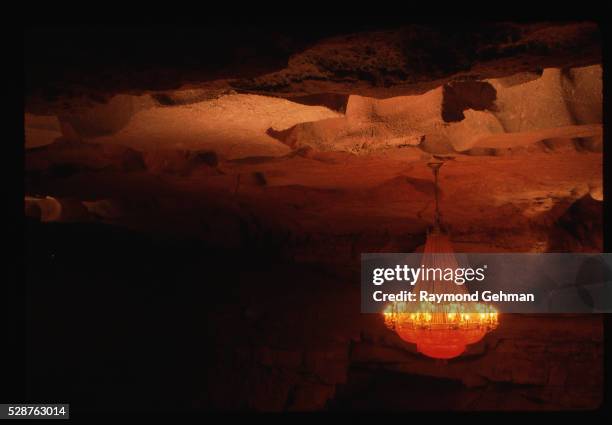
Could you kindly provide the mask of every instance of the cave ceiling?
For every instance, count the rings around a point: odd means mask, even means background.
[[[144,50],[136,60],[121,61],[99,46],[54,44],[60,35],[43,39],[33,30],[26,41],[26,95],[25,106],[26,191],[35,203],[49,195],[62,206],[47,206],[52,221],[95,220],[200,237],[231,248],[254,240],[277,241],[295,258],[344,260],[365,250],[409,251],[418,248],[433,217],[433,188],[428,161],[445,160],[440,177],[442,214],[461,250],[541,251],[558,249],[597,250],[601,241],[579,239],[579,229],[560,229],[568,213],[588,215],[599,209],[602,199],[602,75],[599,33],[595,23],[569,23],[487,24],[466,32],[465,28],[414,25],[355,32],[341,31],[297,37],[289,32],[235,34],[219,43],[195,41],[168,55],[173,38],[159,43],[159,58]],[[121,44],[126,52],[140,42],[134,33],[113,32],[108,45]],[[79,54],[87,49],[86,61],[79,63]]]

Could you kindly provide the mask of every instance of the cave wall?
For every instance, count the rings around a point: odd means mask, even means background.
[[[227,285],[231,303],[207,305],[209,282],[191,281],[207,262],[196,252],[179,253],[163,276],[178,278],[180,285],[155,284],[154,266],[141,267],[147,279],[136,279],[145,289],[128,286],[124,291],[151,295],[141,307],[159,328],[125,326],[125,344],[135,328],[154,347],[158,329],[178,329],[179,336],[202,335],[213,349],[174,355],[171,364],[183,373],[192,373],[195,408],[270,411],[336,409],[364,395],[376,398],[371,381],[377,374],[452,383],[454,392],[437,407],[464,410],[515,410],[596,409],[602,395],[602,322],[599,316],[538,317],[503,314],[500,327],[461,357],[445,363],[431,362],[384,327],[380,316],[360,314],[357,276],[361,252],[419,252],[434,216],[432,176],[426,162],[445,160],[440,177],[442,219],[458,252],[602,252],[602,74],[597,25],[589,23],[561,24],[490,24],[456,39],[454,31],[414,27],[312,38],[295,46],[290,39],[256,66],[258,55],[248,55],[242,64],[240,49],[220,53],[218,69],[155,67],[145,79],[139,66],[113,69],[112,54],[104,66],[66,73],[54,60],[65,54],[59,46],[47,67],[33,69],[34,57],[29,56],[25,116],[25,213],[34,223],[79,233],[91,227],[188,240],[206,241],[208,255],[256,257],[263,267],[234,267],[235,286]],[[75,241],[64,264],[86,262],[88,251]],[[180,307],[180,318],[161,318],[153,313],[175,301]],[[71,289],[91,298],[98,287],[82,288],[80,270]],[[54,267],[37,272],[44,279],[63,276]],[[142,244],[116,263],[147,253]],[[93,312],[76,311],[101,329]],[[115,321],[130,316],[128,307]],[[101,376],[82,383],[86,389]],[[143,368],[142,377],[157,379]],[[56,264],[45,256],[39,264]],[[55,246],[58,236],[43,241]],[[264,282],[256,290],[248,282]],[[114,79],[107,72],[118,69]]]

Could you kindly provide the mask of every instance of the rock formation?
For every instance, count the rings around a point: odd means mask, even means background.
[[[440,366],[430,362],[385,329],[381,318],[359,313],[358,269],[360,252],[418,252],[433,218],[433,187],[427,162],[437,158],[447,162],[440,177],[442,215],[458,252],[602,252],[602,72],[598,25],[586,23],[481,24],[467,32],[464,26],[396,26],[356,32],[337,30],[299,37],[286,28],[280,34],[220,32],[218,47],[210,33],[170,52],[159,34],[159,51],[141,50],[138,62],[126,53],[119,61],[107,46],[129,50],[139,42],[111,32],[94,57],[85,54],[86,40],[73,40],[73,50],[33,32],[26,39],[25,166],[25,214],[35,223],[43,221],[52,241],[63,240],[61,226],[109,226],[121,236],[136,241],[141,233],[202,242],[214,253],[244,253],[274,264],[264,271],[255,267],[232,271],[232,303],[207,306],[208,282],[153,291],[151,304],[163,310],[174,291],[186,291],[185,310],[194,317],[166,319],[173,326],[204,334],[212,347],[205,362],[190,351],[187,365],[194,365],[198,395],[189,401],[201,409],[251,409],[260,411],[341,409],[364,394],[375,398],[373,377],[388,375],[401,395],[401,379],[426,380],[430,388],[458,385],[443,407],[461,409],[589,409],[599,405],[602,387],[602,324],[599,316],[551,318],[507,315],[497,331],[462,357]],[[141,266],[135,281],[156,281],[158,267],[178,281],[200,275],[194,253],[166,251],[168,257],[186,259],[184,269],[163,269],[163,258]],[[331,288],[347,302],[339,306],[322,296]],[[150,302],[134,296],[135,304],[147,309]],[[66,58],[83,57],[82,69]],[[247,282],[266,282],[254,292]],[[95,300],[97,288],[82,292]],[[77,246],[71,255],[87,258]],[[290,274],[278,262],[296,267]],[[367,396],[357,406],[368,409]],[[290,280],[291,287],[274,286]]]

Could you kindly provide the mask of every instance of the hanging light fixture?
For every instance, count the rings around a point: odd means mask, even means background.
[[[490,331],[498,326],[498,314],[494,307],[479,302],[442,303],[421,302],[415,310],[413,306],[409,309],[407,303],[395,302],[388,305],[384,313],[385,325],[394,331],[405,341],[416,344],[418,351],[426,356],[439,359],[449,359],[461,355],[469,345],[478,342]],[[424,267],[457,269],[458,265],[448,233],[444,231],[441,225],[439,206],[438,174],[443,162],[433,162],[427,164],[433,170],[435,193],[435,207],[434,226],[428,234],[421,263]],[[415,283],[413,290],[441,294],[468,294],[465,286],[442,280],[420,280]]]

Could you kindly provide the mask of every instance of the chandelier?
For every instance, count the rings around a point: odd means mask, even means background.
[[[469,345],[478,342],[490,331],[498,326],[498,314],[493,306],[477,302],[454,302],[442,303],[420,302],[416,308],[404,302],[393,302],[387,306],[383,314],[386,326],[397,333],[403,340],[415,344],[419,352],[429,357],[440,359],[449,359],[461,355]],[[456,269],[458,266],[449,236],[441,227],[438,199],[438,174],[443,162],[433,162],[428,164],[434,175],[435,197],[435,215],[433,229],[428,233],[421,262],[424,267]],[[448,294],[468,294],[465,286],[442,280],[418,280],[414,286],[414,291],[424,290],[429,293]]]

